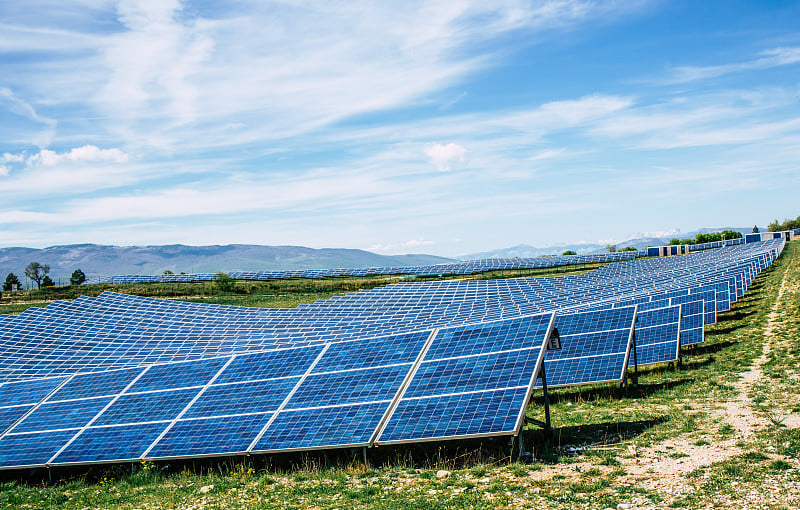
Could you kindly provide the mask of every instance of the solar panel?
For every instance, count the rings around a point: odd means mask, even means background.
[[[447,437],[478,437],[517,433],[522,425],[522,418],[532,390],[532,386],[544,355],[544,348],[553,326],[553,313],[524,319],[471,326],[461,326],[437,333],[430,347],[377,437],[377,444],[387,444],[431,440]],[[510,326],[506,331],[501,325]]]
[[[547,350],[544,362],[547,384],[551,387],[620,381],[624,379],[633,338],[633,330],[636,313],[636,307],[619,308],[556,316],[555,325],[560,337],[561,348],[556,350]],[[540,378],[536,384],[537,388],[543,386]]]
[[[681,305],[667,307],[639,312],[635,329],[636,357],[635,361],[637,365],[644,365],[677,361],[679,357],[680,337]]]

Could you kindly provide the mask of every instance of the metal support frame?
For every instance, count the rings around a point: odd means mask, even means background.
[[[544,363],[542,363],[541,374],[543,394],[545,411],[545,422],[527,416],[525,414],[524,419],[525,423],[530,423],[545,429],[548,433],[552,433],[550,410],[549,398],[547,386],[545,368]]]
[[[638,358],[636,348],[636,341],[635,326],[639,319],[637,314],[637,316],[635,316],[633,325],[631,329],[631,348],[633,352],[634,373],[632,378],[634,384],[638,384]],[[628,372],[627,368],[626,368],[621,386],[624,390],[627,397],[628,391]],[[638,304],[637,306],[637,311],[638,311]],[[633,312],[636,314],[637,312]]]
[[[634,369],[634,375],[633,380],[634,384],[638,384],[638,362],[637,349],[635,329],[635,324],[634,327],[632,346],[633,351]],[[638,323],[638,316],[637,321]]]

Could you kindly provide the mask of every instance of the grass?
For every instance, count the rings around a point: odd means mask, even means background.
[[[800,362],[797,333],[800,322],[800,242],[789,243],[783,256],[756,280],[746,295],[721,315],[717,324],[707,328],[706,342],[686,351],[679,367],[654,366],[640,369],[639,383],[624,390],[612,384],[560,389],[550,392],[552,419],[557,434],[550,439],[532,425],[523,431],[526,446],[533,449],[535,464],[520,464],[505,439],[474,440],[371,450],[368,466],[342,452],[267,456],[236,460],[189,463],[157,463],[55,472],[55,482],[7,479],[0,487],[0,508],[63,509],[104,508],[282,508],[354,509],[519,508],[615,508],[622,503],[644,508],[800,508],[800,430],[770,425],[750,438],[739,438],[731,426],[719,417],[718,405],[737,396],[736,380],[760,356],[764,342],[770,341],[771,353],[762,378],[752,388],[756,412],[784,417],[800,407],[800,384],[793,385]],[[723,441],[736,444],[741,454],[688,471],[679,478],[691,490],[672,493],[645,484],[627,474],[642,451],[658,447],[671,462],[687,461],[687,450],[663,448],[663,441],[685,437],[690,448],[713,447]],[[318,287],[305,291],[305,283],[296,282],[279,290],[262,288],[242,296],[284,292],[292,296],[349,290]],[[764,331],[784,277],[794,290],[784,289],[772,338],[765,340]],[[542,417],[542,396],[536,394],[527,412],[532,417]],[[451,471],[450,477],[437,478],[440,469]],[[210,296],[209,300],[233,299],[238,296]],[[321,285],[344,285],[348,282],[335,280]]]

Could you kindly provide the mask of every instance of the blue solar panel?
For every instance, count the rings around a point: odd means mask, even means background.
[[[541,349],[528,349],[428,362],[421,365],[403,398],[410,398],[429,395],[437,395],[522,386],[529,386]]]
[[[19,382],[11,382],[3,384],[0,388],[0,406],[9,406],[32,403],[37,403],[54,390],[64,381],[68,378],[65,377],[59,377]]]
[[[78,430],[61,430],[52,432],[42,432],[22,434],[8,434],[0,438],[0,466],[24,466],[43,465],[65,445],[75,434]]]
[[[264,379],[285,377],[302,375],[314,361],[322,350],[322,346],[314,346],[310,347],[253,354],[239,355],[225,369],[215,381],[215,383],[243,382]]]
[[[539,345],[551,321],[551,314],[544,314],[531,317],[523,318],[495,323],[442,330],[437,334],[425,358],[428,360],[517,349]]]
[[[521,411],[527,403],[528,388],[517,388],[503,390],[456,394],[436,397],[402,400],[385,429],[378,439],[378,444],[385,443],[416,441],[446,437],[490,435],[515,432]],[[439,418],[432,421],[431,417]]]
[[[53,460],[54,463],[85,463],[106,461],[137,460],[148,447],[166,427],[167,423],[162,422],[120,426],[91,428],[86,429]]]
[[[179,420],[158,442],[147,455],[148,458],[214,455],[245,452],[272,415],[272,413],[257,414],[189,420]]]
[[[279,413],[274,421],[267,429],[263,436],[254,447],[252,451],[261,451],[295,449],[308,449],[324,447],[367,445],[388,407],[390,402],[372,403],[313,409],[283,411]]]
[[[560,335],[561,348],[556,350],[546,350],[544,365],[548,386],[558,386],[596,383],[622,380],[627,366],[632,329],[634,324],[635,307],[609,309],[584,313],[556,316],[555,323]],[[540,388],[543,384],[539,377],[535,386]]]
[[[156,366],[152,367],[130,387],[130,392],[140,392],[196,386],[202,386],[208,383],[223,366],[227,360],[226,358],[214,359]]]
[[[635,328],[636,355],[635,362],[639,365],[644,365],[677,361],[679,354],[679,347],[680,305],[641,312],[637,316],[637,322]]]
[[[53,395],[50,400],[63,400],[85,398],[108,395],[113,395],[120,392],[144,370],[140,368],[135,369],[117,370],[116,371],[84,374],[79,374],[72,378]]]
[[[343,372],[312,375],[305,379],[287,404],[288,408],[296,409],[300,408],[330,406],[353,403],[374,401],[389,400],[393,399],[410,369],[410,363],[398,366],[392,366],[361,370],[351,370]]]
[[[322,372],[344,370],[383,365],[414,362],[430,335],[430,331],[415,332],[374,340],[370,342],[344,342],[333,344],[328,350],[315,368],[315,372]]]
[[[15,433],[31,432],[82,427],[112,401],[110,396],[97,398],[74,401],[67,401],[43,404],[17,424],[12,430]]]
[[[0,434],[7,429],[34,407],[32,403],[29,405],[22,405],[5,408],[0,408]]]
[[[127,395],[121,395],[92,425],[108,425],[170,420],[174,419],[189,403],[198,393],[198,389],[190,389],[186,390],[175,390]]]
[[[187,411],[183,418],[189,418],[219,416],[233,414],[242,414],[277,410],[282,403],[299,381],[300,377],[291,377],[287,378],[216,386],[209,387],[202,395]]]

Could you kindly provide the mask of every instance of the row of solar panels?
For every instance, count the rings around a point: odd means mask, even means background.
[[[412,275],[434,274],[465,275],[495,270],[529,269],[557,267],[566,265],[611,262],[631,259],[641,256],[641,252],[630,252],[622,252],[565,256],[526,258],[497,258],[428,265],[383,267],[291,270],[279,271],[233,271],[228,273],[231,278],[239,280],[259,280],[305,278],[314,279],[334,277],[387,275],[405,274]],[[84,284],[139,283],[158,282],[176,282],[209,281],[214,278],[214,273],[195,273],[191,274],[147,275],[125,275],[90,278]]]
[[[164,301],[110,293],[29,311],[17,317],[0,316],[0,364],[5,382],[0,391],[0,468],[338,447],[518,433],[531,392],[543,370],[551,386],[621,381],[630,362],[645,364],[676,360],[680,345],[702,341],[703,324],[716,321],[716,312],[737,299],[756,274],[779,255],[784,243],[770,242],[744,249],[716,250],[712,257],[705,253],[670,262],[628,261],[575,277],[486,282],[439,282],[393,285],[294,310],[267,310]],[[554,331],[558,331],[560,349],[546,350]],[[99,369],[122,366],[130,368],[98,373]],[[39,379],[12,382],[25,376]]]

